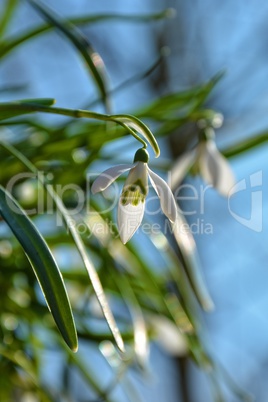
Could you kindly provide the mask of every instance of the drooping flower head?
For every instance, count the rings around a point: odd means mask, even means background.
[[[182,155],[175,163],[171,171],[171,188],[174,189],[179,185],[192,168],[195,172],[199,172],[204,181],[216,188],[221,195],[228,196],[230,190],[235,184],[235,178],[231,168],[227,160],[218,150],[215,141],[215,134],[213,128],[209,127],[206,127],[199,131],[199,142],[196,148]]]
[[[167,183],[159,176],[149,169],[148,165],[149,159],[149,155],[145,148],[141,148],[135,153],[133,164],[129,165],[118,165],[104,171],[94,182],[91,189],[93,194],[103,191],[115,181],[123,172],[130,171],[124,184],[122,192],[119,200],[117,218],[120,237],[124,244],[130,240],[140,225],[144,216],[145,204],[145,200],[148,193],[148,177],[160,200],[160,204],[163,212],[171,222],[175,222],[177,211],[176,203],[173,195]]]

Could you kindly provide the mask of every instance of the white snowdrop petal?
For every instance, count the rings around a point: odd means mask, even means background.
[[[215,188],[224,196],[228,196],[228,194],[231,189],[235,184],[235,178],[232,170],[227,160],[218,150],[214,142],[209,140],[207,143],[207,166],[212,173],[213,180],[212,183]]]
[[[98,192],[103,191],[110,185],[122,174],[126,171],[130,170],[135,165],[131,164],[121,164],[123,165],[118,165],[110,168],[101,173],[96,179],[93,183],[91,189],[92,193],[94,194]]]
[[[205,141],[203,141],[199,143],[198,148],[198,154],[199,168],[202,179],[208,184],[213,186],[214,188],[216,183],[218,174],[217,170],[218,168],[217,164],[215,162],[214,157],[213,159],[208,151],[207,144]]]
[[[177,213],[177,207],[175,199],[171,190],[167,183],[159,176],[152,171],[148,168],[149,175],[151,183],[158,196],[160,200],[160,204],[163,212],[168,218],[171,222],[175,222],[176,221]]]
[[[225,157],[221,154],[219,153],[218,163],[220,167],[220,176],[217,184],[217,188],[220,193],[225,196],[228,196],[229,193],[236,183],[236,180],[233,172],[228,162]]]
[[[185,339],[176,325],[172,321],[165,317],[160,315],[156,316],[152,316],[148,318],[153,327],[156,334],[157,339],[160,345],[169,353],[174,356],[183,356],[187,354],[187,344]]]
[[[144,213],[145,206],[145,202],[139,202],[137,206],[130,203],[126,205],[123,205],[120,199],[118,206],[118,216],[117,216],[119,235],[124,245],[129,241],[136,231],[140,225],[142,221]]]
[[[170,186],[173,190],[180,185],[182,181],[185,177],[192,166],[196,157],[196,153],[194,149],[193,151],[187,152],[177,159],[171,170],[171,179]]]
[[[142,186],[146,190],[148,186],[148,177],[147,164],[143,162],[138,161],[137,163],[136,161],[136,165],[133,165],[132,168],[129,173],[125,183],[123,187],[127,187],[139,181]]]

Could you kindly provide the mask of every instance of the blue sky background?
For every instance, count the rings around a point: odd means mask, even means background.
[[[260,0],[252,2],[226,0],[156,1],[151,0],[121,1],[58,0],[45,2],[64,16],[108,12],[135,13],[155,12],[167,7],[174,7],[177,11],[176,18],[154,24],[139,24],[112,22],[95,25],[84,30],[102,56],[109,72],[112,88],[138,72],[145,71],[157,57],[156,36],[162,35],[163,45],[168,46],[171,52],[167,60],[168,79],[166,93],[185,88],[203,82],[221,70],[225,70],[226,74],[211,96],[208,106],[222,112],[225,118],[223,127],[217,132],[217,143],[221,149],[268,127],[268,4]],[[252,206],[262,213],[263,227],[261,232],[255,232],[235,220],[228,209],[228,203],[213,190],[207,192],[205,200],[205,214],[192,216],[190,222],[202,219],[213,226],[213,235],[197,234],[196,238],[208,286],[215,302],[216,308],[212,314],[203,316],[207,326],[208,342],[214,354],[228,370],[238,384],[255,394],[258,402],[266,402],[268,391],[267,375],[268,371],[268,307],[267,224],[268,196],[266,186],[268,171],[267,144],[229,160],[238,181],[246,179],[247,189],[235,195],[231,204],[233,211],[248,219],[251,213],[252,191],[262,191],[263,205]],[[25,97],[56,97],[58,106],[67,107],[79,107],[96,98],[96,93],[83,68],[82,62],[70,45],[59,34],[49,33],[27,44],[9,56],[0,67],[0,83],[26,84]],[[138,107],[157,96],[149,81],[142,81],[114,96],[114,111],[122,113]],[[158,365],[160,376],[164,375],[163,370],[166,364],[166,385],[165,402],[175,402],[176,377],[173,362],[168,363],[159,352],[152,353],[152,365]],[[204,376],[192,366],[192,379],[189,385],[193,402],[210,401],[207,384]],[[28,5],[21,5],[12,28],[14,33],[41,20]],[[146,402],[165,400],[156,385],[155,392],[144,391]],[[255,189],[250,188],[250,175],[262,171],[262,185]],[[2,100],[9,100],[18,95],[2,94]],[[188,182],[199,187],[202,181],[195,179]],[[163,155],[169,156],[168,145]]]

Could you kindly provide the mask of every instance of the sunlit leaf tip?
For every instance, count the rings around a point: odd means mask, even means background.
[[[12,103],[24,104],[28,104],[42,106],[52,106],[56,103],[56,99],[52,98],[38,98],[34,99],[25,99],[17,101],[13,101]]]
[[[227,71],[225,70],[226,69],[222,70],[218,72],[211,78],[209,82],[214,86],[226,75]]]

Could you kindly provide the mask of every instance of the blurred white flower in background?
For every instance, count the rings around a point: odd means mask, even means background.
[[[173,356],[186,356],[188,352],[188,348],[186,338],[174,323],[169,319],[165,317],[160,315],[156,316],[152,314],[148,318],[155,334],[156,339],[166,352]]]
[[[191,169],[195,172],[199,172],[204,181],[208,184],[213,186],[222,196],[228,196],[231,189],[235,184],[235,177],[227,159],[219,152],[215,142],[215,134],[213,128],[208,127],[200,131],[200,137],[198,145],[192,150],[187,152],[176,161],[171,170],[171,186],[172,190],[176,189],[180,184]]]

